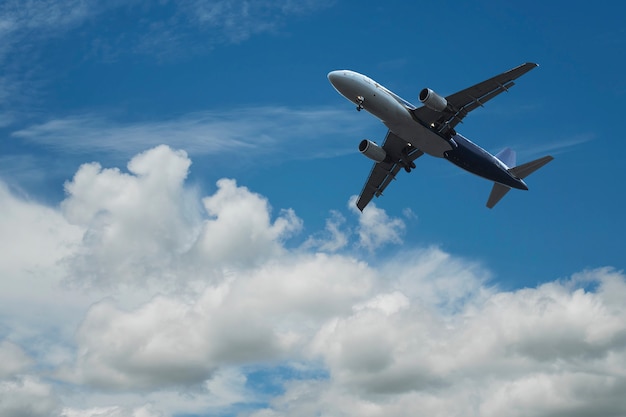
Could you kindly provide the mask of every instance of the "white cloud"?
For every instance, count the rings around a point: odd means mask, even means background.
[[[110,407],[100,407],[82,410],[67,408],[61,413],[61,417],[161,417],[164,415],[159,412],[155,412],[148,406],[144,406],[131,409],[117,406]]]
[[[14,376],[24,370],[34,362],[23,352],[23,351],[19,346],[5,340],[5,341],[0,342],[0,379]]]
[[[364,265],[342,257],[317,255],[283,262],[273,261],[254,271],[232,274],[221,284],[209,287],[193,300],[182,300],[159,296],[136,310],[125,311],[106,301],[91,308],[78,332],[78,359],[72,370],[66,369],[61,376],[70,380],[112,390],[142,390],[184,385],[198,385],[211,378],[214,371],[225,365],[252,363],[291,357],[305,359],[298,351],[304,348],[318,325],[330,317],[347,312],[354,301],[361,299],[371,286],[371,274]]]
[[[196,249],[209,263],[214,264],[222,262],[238,265],[249,265],[279,255],[282,248],[282,240],[290,236],[301,229],[301,220],[297,218],[293,210],[288,209],[281,211],[281,215],[272,223],[270,217],[270,210],[267,200],[243,187],[238,187],[234,180],[222,179],[217,182],[218,190],[213,196],[203,199],[204,207],[210,218],[205,221],[202,233],[197,243]]]
[[[96,163],[82,165],[73,179],[65,184],[67,197],[61,206],[66,220],[85,229],[82,248],[70,257],[74,277],[81,281],[93,281],[102,284],[125,282],[140,282],[150,278],[167,276],[168,268],[176,262],[179,256],[191,247],[200,231],[201,216],[194,190],[182,187],[191,163],[185,152],[172,150],[164,145],[133,157],[128,166],[128,175],[117,169],[104,169]]]
[[[206,197],[184,184],[191,162],[186,153],[162,145],[133,157],[126,172],[88,163],[66,184],[67,196],[60,208],[49,208],[0,187],[0,328],[4,337],[0,345],[0,415],[81,416],[167,416],[204,413],[265,416],[364,415],[494,416],[499,415],[625,415],[626,409],[622,394],[626,386],[626,275],[607,267],[575,273],[571,279],[545,283],[536,287],[503,291],[491,284],[491,274],[480,265],[434,248],[406,248],[394,257],[378,259],[371,265],[361,260],[371,258],[370,248],[399,239],[403,227],[378,207],[356,219],[332,212],[325,233],[314,233],[309,245],[291,249],[286,240],[302,230],[302,223],[288,207],[274,215],[267,199],[227,178],[219,181],[216,190]],[[281,378],[255,383],[252,368],[278,369]],[[84,283],[82,292],[62,285],[68,277],[71,283]],[[387,225],[393,233],[381,234],[377,225]]]
[[[3,261],[0,267],[4,276],[10,276],[19,272],[33,272],[39,269],[52,267],[55,261],[65,254],[71,253],[73,244],[80,235],[76,228],[68,227],[62,215],[55,210],[26,200],[13,198],[9,190],[4,184],[0,183],[0,209],[4,215],[0,217],[0,234],[12,238],[0,240],[0,251]]]
[[[79,248],[82,235],[81,229],[68,223],[58,210],[40,204],[25,197],[16,197],[4,184],[0,183],[0,278],[0,328],[3,336],[18,344],[25,340],[38,339],[43,332],[58,331],[67,323],[76,324],[79,319],[74,314],[74,307],[82,311],[92,297],[78,296],[61,288],[60,282],[67,275],[61,260],[73,254]],[[54,348],[37,345],[30,348],[28,352],[45,355],[57,353]],[[59,304],[64,305],[63,309],[58,308]],[[74,331],[69,329],[70,334]]]
[[[621,293],[626,287],[625,275],[606,269],[586,272],[599,286],[597,292],[586,291],[569,282],[552,282],[533,289],[502,292],[493,289],[474,292],[459,311],[439,310],[425,297],[394,293],[380,295],[356,308],[352,314],[330,323],[319,332],[315,343],[316,351],[325,357],[333,377],[306,400],[297,399],[287,405],[278,399],[271,415],[311,415],[331,409],[340,414],[352,407],[363,411],[363,415],[407,415],[411,414],[496,416],[505,413],[511,415],[586,415],[590,414],[621,415],[626,411],[626,405],[617,393],[626,386],[625,358],[626,309],[611,298],[606,286]],[[283,397],[290,398],[302,385],[296,383]],[[406,275],[420,277],[410,270]],[[447,269],[443,263],[438,268]]]
[[[44,417],[48,417],[58,412],[59,406],[58,400],[52,390],[51,386],[42,382],[37,378],[27,376],[8,380],[0,381],[0,415],[8,417],[35,417],[39,416]]]
[[[160,146],[135,156],[128,165],[129,174],[116,169],[103,169],[96,163],[82,165],[72,180],[65,185],[67,197],[61,206],[67,221],[85,229],[82,247],[68,258],[75,279],[104,285],[123,283],[145,283],[152,280],[206,279],[205,272],[228,265],[252,265],[281,253],[283,240],[300,230],[301,222],[290,209],[285,209],[272,221],[267,200],[243,187],[238,187],[234,180],[223,179],[217,182],[218,190],[214,195],[203,199],[204,213],[198,203],[198,197],[195,190],[183,186],[191,162],[185,152],[173,150],[166,146]]]
[[[303,245],[304,249],[318,248],[320,251],[327,252],[335,252],[344,248],[348,245],[350,232],[349,230],[342,230],[342,226],[345,224],[346,220],[338,211],[332,211],[329,218],[326,221],[325,231],[309,237]]]
[[[385,211],[376,207],[375,203],[371,202],[363,211],[359,217],[359,226],[357,230],[359,237],[360,245],[372,252],[379,247],[388,243],[402,243],[401,235],[405,228],[405,222],[398,218],[390,218]],[[356,207],[356,195],[349,200],[349,207],[356,213],[360,213]]]

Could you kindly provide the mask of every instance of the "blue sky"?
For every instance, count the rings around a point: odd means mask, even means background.
[[[578,375],[612,366],[596,363],[599,357],[614,359],[611,387],[622,386],[626,353],[617,336],[626,330],[624,308],[610,296],[624,290],[623,185],[626,146],[620,136],[626,93],[624,7],[613,2],[570,2],[565,6],[536,1],[508,4],[491,1],[461,2],[213,1],[208,0],[101,2],[71,0],[22,2],[9,0],[0,5],[0,168],[4,306],[0,311],[0,357],[17,364],[0,370],[0,398],[17,398],[2,414],[21,416],[33,397],[43,405],[33,415],[87,416],[278,415],[403,415],[417,409],[436,415],[490,415],[511,407],[544,415],[595,408],[599,397],[618,415],[626,410],[610,389],[575,404],[568,396],[583,379],[564,385],[562,402],[552,402],[524,387],[544,383],[558,388],[557,374],[542,371],[546,358],[502,355],[498,377],[467,384],[484,364],[481,354],[444,371],[437,358],[417,364],[401,346],[454,345],[507,317],[519,325],[495,338],[504,346],[530,346],[539,340],[544,322],[573,332],[528,352],[551,350],[562,374]],[[422,87],[448,95],[530,60],[540,66],[518,80],[514,88],[468,116],[457,130],[492,153],[512,146],[521,163],[550,153],[556,160],[528,179],[529,192],[511,192],[493,211],[484,207],[492,184],[439,159],[424,156],[410,175],[404,173],[362,217],[349,201],[361,190],[372,163],[356,151],[360,139],[384,140],[385,126],[338,95],[325,77],[330,70],[346,68],[364,73],[414,104]],[[357,353],[369,324],[387,337],[393,348]],[[564,308],[552,316],[528,301],[547,298]],[[189,362],[177,359],[181,355],[171,336],[190,344]],[[557,347],[578,341],[582,346],[574,359]],[[192,335],[195,324],[206,331],[207,343]],[[126,331],[136,343],[113,344]],[[490,383],[510,384],[511,398]],[[509,296],[510,310],[492,310]],[[603,314],[579,313],[592,304]],[[402,377],[398,363],[416,372]],[[573,360],[594,356],[585,367]],[[445,333],[446,326],[458,326],[455,336]],[[402,330],[420,337],[401,340]],[[530,373],[519,371],[523,357]],[[597,335],[598,321],[609,326]],[[423,327],[412,322],[427,315]],[[345,358],[351,346],[357,359]],[[381,313],[365,321],[369,310]],[[421,353],[437,357],[435,348]],[[386,390],[371,381],[386,381]]]

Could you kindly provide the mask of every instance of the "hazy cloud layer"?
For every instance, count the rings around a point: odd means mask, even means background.
[[[0,414],[64,417],[210,415],[221,414],[271,416],[364,415],[500,416],[625,415],[626,363],[626,275],[609,267],[590,270],[532,288],[504,291],[491,284],[490,273],[482,266],[435,248],[403,248],[394,257],[368,262],[377,247],[401,242],[404,223],[372,205],[363,215],[351,211],[330,213],[325,230],[314,233],[298,248],[289,239],[304,230],[302,222],[289,207],[272,209],[269,200],[229,179],[219,179],[215,193],[205,196],[185,183],[191,161],[185,152],[159,146],[133,156],[125,170],[103,168],[97,163],[84,164],[65,185],[66,197],[58,209],[48,207],[0,189]]]
[[[0,128],[24,117],[24,109],[29,109],[46,87],[41,75],[43,69],[56,71],[41,62],[47,47],[65,39],[84,27],[103,26],[98,35],[86,38],[86,30],[78,34],[79,41],[71,47],[79,49],[84,58],[100,62],[113,62],[133,56],[147,56],[156,61],[169,61],[210,52],[214,48],[226,44],[239,43],[259,34],[278,32],[288,20],[301,17],[328,8],[332,1],[305,1],[295,2],[291,0],[272,1],[212,0],[155,1],[133,0],[112,0],[104,2],[93,0],[5,0],[0,5],[0,63],[4,67],[0,79]]]
[[[136,122],[127,124],[106,120],[99,116],[85,115],[51,120],[13,132],[14,138],[65,151],[84,152],[104,151],[129,156],[162,143],[167,143],[174,147],[182,147],[192,154],[237,153],[238,157],[284,155],[284,145],[296,137],[301,144],[314,141],[316,147],[306,147],[306,152],[297,153],[291,152],[289,156],[298,158],[327,157],[347,152],[347,148],[322,146],[325,139],[336,144],[336,137],[358,136],[369,127],[375,125],[375,120],[352,126],[352,131],[345,126],[354,116],[352,112],[323,108],[298,109],[277,107],[260,107],[233,110],[197,112],[173,120]],[[349,148],[353,153],[353,144]]]
[[[145,35],[156,35],[157,29],[170,34],[179,34],[192,28],[199,30],[213,30],[222,42],[240,42],[256,34],[276,30],[287,18],[313,13],[328,7],[333,1],[303,1],[281,0],[277,1],[257,0],[250,1],[236,0],[184,0],[173,3],[166,1],[152,3],[139,0],[122,1],[114,0],[105,3],[92,0],[28,0],[24,1],[6,0],[0,7],[0,36],[6,49],[17,47],[16,43],[25,39],[30,41],[42,36],[58,35],[87,22],[89,18],[113,11],[124,13],[133,13],[159,10],[161,19],[143,28]],[[138,24],[145,25],[144,21]]]

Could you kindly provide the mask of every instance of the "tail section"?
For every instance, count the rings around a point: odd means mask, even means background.
[[[517,166],[515,166],[515,152],[507,148],[496,155],[503,163],[509,167],[514,166],[508,169],[510,174],[519,179],[523,179],[525,178],[554,159],[552,156],[545,156],[536,160]],[[487,202],[487,207],[492,208],[506,195],[511,188],[505,185],[495,182]]]

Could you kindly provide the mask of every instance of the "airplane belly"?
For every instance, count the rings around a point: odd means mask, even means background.
[[[452,150],[451,144],[446,140],[425,127],[415,122],[407,112],[408,119],[400,120],[396,120],[392,123],[384,122],[387,127],[395,134],[413,145],[425,153],[435,157],[443,158],[445,152]]]
[[[388,94],[377,88],[372,88],[364,97],[363,107],[370,113],[385,123],[388,121],[395,121],[404,119],[407,112],[405,108]]]
[[[410,143],[425,153],[437,157],[443,157],[445,152],[451,150],[452,147],[449,142],[432,131],[416,122],[405,105],[401,104],[388,90],[371,80],[367,79],[362,83],[358,84],[358,88],[354,91],[344,88],[342,93],[349,97],[358,97],[362,98],[362,107],[380,120],[395,134],[399,137]]]

